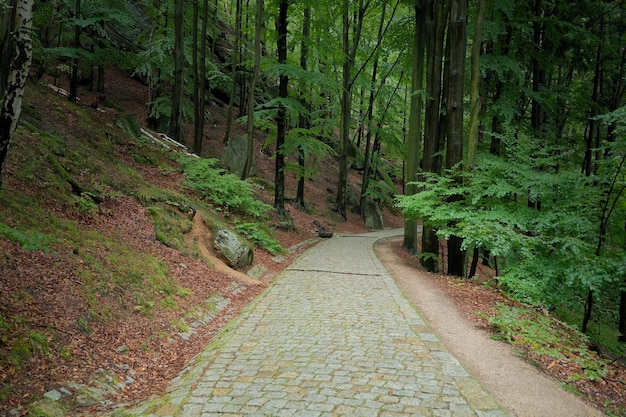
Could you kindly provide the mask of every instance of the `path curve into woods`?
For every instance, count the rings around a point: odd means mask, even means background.
[[[346,416],[383,416],[390,415],[507,417],[512,416],[601,416],[537,373],[529,372],[527,365],[509,354],[503,344],[497,344],[465,322],[452,306],[416,275],[415,268],[404,269],[385,239],[378,247],[378,257],[374,251],[375,242],[403,233],[397,229],[372,233],[334,236],[311,248],[275,279],[274,283],[235,320],[219,333],[211,344],[187,366],[171,385],[167,395],[123,412],[124,416],[143,415],[179,415],[204,417],[225,415]],[[421,309],[432,324],[423,320]],[[408,300],[417,301],[417,310]]]
[[[573,394],[562,389],[558,382],[545,375],[514,353],[510,345],[492,339],[489,334],[464,318],[452,301],[446,297],[440,288],[434,285],[429,274],[410,266],[397,252],[402,240],[394,239],[387,239],[378,242],[375,246],[375,251],[378,257],[412,304],[416,305],[422,315],[448,348],[461,362],[505,407],[520,417],[536,417],[540,416],[561,417],[600,417],[606,415],[587,404]]]

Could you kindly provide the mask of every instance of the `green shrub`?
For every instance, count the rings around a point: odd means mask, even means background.
[[[273,208],[269,205],[255,199],[253,185],[247,181],[243,181],[236,176],[216,167],[218,160],[185,157],[181,157],[179,162],[186,178],[185,185],[189,188],[198,192],[201,198],[212,203],[218,208],[250,216],[254,218],[262,218]]]

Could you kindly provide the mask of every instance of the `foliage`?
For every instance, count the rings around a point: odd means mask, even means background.
[[[191,158],[182,156],[179,161],[181,167],[186,178],[185,185],[198,193],[201,198],[212,203],[218,208],[260,219],[264,217],[272,207],[255,199],[253,185],[247,181],[243,181],[233,174],[227,173],[223,168],[217,168],[218,160],[214,159]]]
[[[67,63],[75,59],[79,64],[79,68],[84,72],[83,76],[90,75],[92,65],[117,65],[123,67],[128,66],[129,55],[126,51],[125,45],[119,43],[121,37],[117,36],[116,28],[124,28],[128,31],[125,35],[131,35],[131,28],[136,27],[137,23],[121,1],[83,0],[81,4],[81,16],[74,16],[75,5],[72,1],[62,0],[53,4],[46,2],[41,2],[38,6],[33,25],[40,31],[43,39],[37,39],[34,56],[35,60],[46,66],[53,67],[48,69],[54,71],[67,71]],[[72,46],[75,26],[79,28],[81,33],[81,46]],[[58,32],[58,36],[53,40],[50,34]]]
[[[461,174],[462,183],[456,183],[451,176],[424,175],[424,180],[416,183],[422,191],[412,196],[398,198],[398,205],[409,219],[420,219],[438,229],[441,239],[454,235],[462,237],[464,247],[482,250],[497,258],[504,276],[498,278],[508,291],[518,299],[534,304],[554,305],[577,296],[581,302],[589,289],[599,297],[610,296],[626,276],[626,253],[620,239],[614,241],[612,236],[620,236],[619,228],[623,226],[625,215],[622,204],[609,224],[609,229],[616,231],[605,238],[605,248],[597,255],[599,221],[605,188],[596,186],[598,178],[589,178],[573,170],[549,168],[534,170],[515,160],[482,155],[474,172]],[[528,207],[528,201],[541,201],[541,211]],[[451,196],[462,196],[452,203]]]
[[[246,238],[274,255],[286,252],[286,250],[275,237],[271,231],[267,227],[260,223],[256,222],[249,222],[235,221],[235,227],[238,233],[243,234]]]

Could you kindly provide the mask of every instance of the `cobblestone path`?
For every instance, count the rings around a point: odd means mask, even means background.
[[[189,417],[234,416],[363,416],[502,417],[511,415],[473,378],[447,350],[402,294],[373,252],[373,243],[380,238],[401,233],[397,230],[358,235],[336,235],[309,250],[277,278],[274,284],[222,332],[206,350],[192,361],[170,388],[168,395],[160,400],[158,415],[177,415]],[[157,416],[153,402],[128,411],[127,415]]]

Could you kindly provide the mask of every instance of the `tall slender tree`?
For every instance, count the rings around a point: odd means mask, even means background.
[[[363,167],[363,173],[360,200],[359,204],[361,215],[365,220],[365,203],[369,186],[371,167],[371,160],[370,153],[371,149],[372,135],[374,128],[374,111],[376,96],[376,88],[380,55],[380,48],[376,48],[378,52],[374,53],[369,92],[368,105],[365,115],[365,124],[367,128],[366,135],[365,151]],[[376,40],[377,45],[382,43],[383,32],[385,20],[386,4],[384,2],[380,15],[380,19],[378,27],[378,34]],[[359,139],[356,146],[360,147],[360,139],[363,123],[359,124]]]
[[[224,144],[230,140],[233,115],[233,109],[235,101],[235,97],[237,84],[237,75],[241,57],[240,49],[242,20],[242,0],[236,0],[235,16],[234,39],[233,52],[231,55],[231,82],[229,96],[229,100],[226,119],[226,126],[223,140]]]
[[[449,116],[446,155],[446,167],[450,170],[462,169],[459,165],[463,159],[463,151],[464,133],[463,129],[464,97],[464,70],[466,50],[466,23],[467,17],[466,0],[451,0],[451,7],[448,44],[450,69],[449,76],[449,91],[447,103],[447,112]],[[448,240],[448,275],[465,276],[465,252],[462,248],[462,237],[452,235]],[[451,200],[457,200],[462,196],[454,196]]]
[[[420,150],[422,143],[422,124],[423,96],[424,60],[425,34],[425,9],[416,1],[414,8],[415,23],[413,47],[413,66],[409,122],[409,130],[407,140],[407,157],[405,167],[405,195],[412,195],[417,192],[417,188],[412,182],[417,180],[418,171],[420,159]],[[417,246],[418,238],[416,221],[407,219],[404,225],[404,233],[403,248],[411,253],[417,253]]]
[[[263,25],[263,10],[264,0],[256,0],[256,13],[254,45],[254,64],[252,76],[250,78],[250,83],[247,101],[247,113],[248,117],[247,124],[247,147],[246,158],[242,172],[242,179],[246,179],[250,175],[254,157],[254,112],[256,93],[255,95],[256,85],[260,75],[261,57],[261,33]]]
[[[288,214],[285,208],[285,180],[284,176],[285,164],[285,140],[287,124],[287,114],[284,101],[288,95],[288,78],[284,66],[281,70],[279,78],[279,96],[282,100],[278,104],[278,111],[276,120],[277,128],[276,157],[275,182],[275,200],[274,205],[280,215],[284,217]],[[277,44],[278,61],[279,65],[285,66],[287,62],[287,22],[289,0],[280,0],[279,7],[279,15],[276,23],[278,35]]]
[[[426,94],[424,132],[424,142],[422,170],[429,173],[441,173],[441,158],[438,156],[444,139],[441,135],[440,122],[440,116],[445,114],[441,112],[442,98],[442,77],[445,31],[449,6],[446,2],[427,0],[425,8],[426,67]],[[428,270],[435,273],[438,269],[439,240],[435,228],[429,224],[424,224],[422,234],[422,255],[419,262]]]
[[[194,122],[194,129],[193,150],[198,156],[201,152],[203,135],[204,119],[204,88],[205,72],[204,67],[200,72],[199,64],[198,49],[203,50],[206,46],[206,40],[204,36],[198,46],[199,16],[199,0],[193,0],[193,18],[192,41],[192,62],[193,88]],[[204,26],[204,22],[201,24]]]
[[[181,143],[184,141],[182,125],[182,120],[184,69],[184,0],[175,0],[174,31],[174,81],[172,91],[172,106],[169,127],[169,134],[175,140]]]
[[[0,95],[2,99],[0,111],[0,188],[2,184],[2,171],[15,130],[21,113],[24,90],[29,73],[32,56],[32,20],[33,0],[12,0],[8,7],[0,9],[0,21],[2,25],[0,29],[0,56],[5,57],[0,63]]]
[[[75,103],[77,101],[78,75],[79,70],[78,67],[78,56],[75,56],[72,60],[70,80],[70,85],[68,97],[68,100]],[[82,26],[79,24],[79,20],[81,17],[81,0],[76,0],[75,5],[75,10],[74,39],[74,47],[78,49],[80,46],[80,39],[82,30]]]
[[[485,0],[478,0],[475,14],[474,27],[474,34],[472,42],[471,59],[470,101],[470,113],[468,142],[466,155],[465,170],[470,171],[474,169],[476,162],[476,157],[478,145],[481,106],[480,95],[480,81],[481,77],[480,70],[480,59],[485,6]]]
[[[306,2],[303,12],[302,33],[302,38],[300,46],[300,66],[303,71],[308,71],[308,62],[310,35],[311,15],[311,7],[309,2]],[[298,155],[299,175],[295,201],[294,205],[298,210],[306,211],[307,207],[304,196],[305,182],[306,156],[304,148],[300,145],[298,148]],[[299,118],[299,127],[303,129],[309,129],[311,126],[310,119],[310,115],[301,114]],[[309,99],[305,98],[301,98],[302,104],[309,113],[310,111]]]

